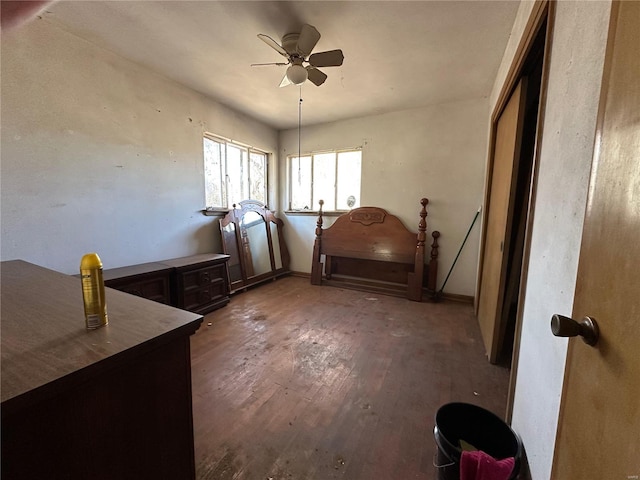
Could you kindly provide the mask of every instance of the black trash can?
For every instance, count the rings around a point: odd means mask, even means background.
[[[510,457],[514,457],[514,467],[509,479],[513,480],[518,476],[522,454],[522,444],[518,435],[503,421],[493,413],[476,405],[464,403],[448,403],[439,408],[435,417],[434,435],[437,448],[436,458],[434,462],[438,475],[437,480],[460,480],[460,461],[462,453],[461,440],[499,460]]]

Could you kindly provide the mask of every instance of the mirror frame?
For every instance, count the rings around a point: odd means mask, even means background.
[[[225,234],[225,228],[230,224],[234,225],[234,235],[235,249],[238,254],[241,273],[241,279],[233,280],[229,277],[231,293],[265,281],[272,280],[282,275],[290,273],[289,268],[290,257],[283,235],[283,221],[275,216],[265,205],[258,201],[252,200],[244,200],[239,202],[239,207],[235,204],[225,217],[219,221],[222,245],[224,253],[233,256],[234,249],[228,244],[229,240]],[[252,259],[246,255],[255,255],[257,252],[249,252],[245,255],[247,243],[243,239],[247,237],[242,233],[243,217],[250,212],[255,212],[263,218],[266,232],[269,260],[272,270],[249,278],[248,273],[250,269],[248,263]],[[280,253],[281,267],[277,269],[271,225],[275,225],[277,234],[277,241]],[[229,270],[229,263],[233,263],[234,258],[230,258],[226,265]]]

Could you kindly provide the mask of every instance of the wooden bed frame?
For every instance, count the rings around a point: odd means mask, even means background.
[[[422,301],[423,284],[433,296],[436,292],[438,245],[439,232],[434,231],[429,264],[425,265],[425,245],[427,224],[426,220],[428,199],[423,197],[420,202],[422,206],[417,235],[406,228],[400,219],[381,208],[375,207],[363,207],[357,208],[338,217],[331,227],[323,229],[323,216],[321,199],[312,260],[311,281],[313,285],[331,284],[394,295],[406,295],[410,300]]]

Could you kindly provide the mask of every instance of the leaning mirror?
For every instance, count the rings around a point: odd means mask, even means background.
[[[243,278],[242,267],[240,259],[238,243],[238,238],[236,234],[236,226],[234,222],[231,222],[223,226],[221,224],[221,238],[224,252],[230,256],[227,264],[228,270],[228,274],[231,290],[243,285]]]
[[[278,223],[271,221],[269,223],[272,243],[274,252],[274,260],[275,264],[274,266],[276,270],[281,270],[283,267],[281,250],[280,249],[280,238],[278,230]]]
[[[253,200],[244,200],[232,209],[220,222],[222,244],[224,252],[230,256],[228,264],[230,284],[232,292],[276,277],[289,272],[289,256],[282,232],[283,222],[279,219],[261,203]]]
[[[240,219],[240,228],[243,246],[243,252],[246,262],[247,276],[248,278],[260,276],[270,272],[272,270],[269,243],[265,219],[261,215],[254,211],[247,211]]]

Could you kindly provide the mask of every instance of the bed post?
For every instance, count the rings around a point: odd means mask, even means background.
[[[321,262],[321,241],[323,221],[322,213],[323,200],[319,200],[319,214],[315,231],[316,236],[314,244],[311,274],[311,285],[321,285],[323,264]]]
[[[425,247],[427,222],[426,221],[427,214],[426,207],[430,201],[426,198],[422,198],[420,202],[422,206],[420,214],[420,219],[418,229],[416,249],[414,263],[414,270],[408,274],[408,286],[407,295],[410,300],[418,301],[422,301],[422,286],[424,270]]]
[[[430,261],[428,271],[428,279],[427,288],[437,297],[438,294],[437,289],[438,251],[438,239],[440,235],[440,231],[432,231],[433,242],[431,245]]]

